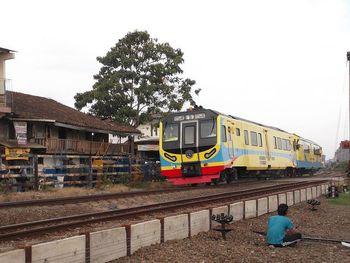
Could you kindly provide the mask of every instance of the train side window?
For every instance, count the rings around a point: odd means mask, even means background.
[[[258,143],[259,145],[257,146],[262,147],[263,146],[262,143],[262,137],[261,133],[258,133]]]
[[[205,120],[200,122],[200,137],[203,138],[211,138],[216,137],[216,121],[214,120]]]
[[[258,146],[257,133],[252,131],[250,132],[251,138],[251,145],[254,146]]]
[[[226,126],[222,125],[222,131],[221,135],[222,135],[221,141],[223,142],[227,142],[227,141]]]
[[[283,150],[287,150],[287,140],[283,139],[282,140],[282,148]]]
[[[281,150],[282,148],[282,143],[281,138],[277,137],[277,148]]]
[[[291,151],[291,144],[289,140],[287,140],[287,151]]]
[[[244,136],[245,144],[248,145],[249,145],[249,135],[247,130],[244,130]]]
[[[274,149],[277,149],[277,138],[274,136],[273,135],[274,141]]]
[[[236,135],[239,136],[240,136],[240,129],[238,128],[236,128]]]
[[[232,141],[231,132],[231,127],[227,127],[228,139],[228,141]]]

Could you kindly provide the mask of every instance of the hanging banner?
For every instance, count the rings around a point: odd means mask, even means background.
[[[27,143],[27,123],[25,122],[14,122],[13,121],[15,130],[17,141],[17,143],[20,145],[26,145]]]

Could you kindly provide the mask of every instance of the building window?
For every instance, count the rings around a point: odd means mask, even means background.
[[[221,140],[222,142],[226,142],[227,140],[226,128],[223,124],[222,126],[222,136]]]
[[[38,157],[38,164],[44,164],[44,158],[42,157]]]
[[[258,133],[258,141],[259,147],[262,147],[262,137],[261,133]]]
[[[240,136],[240,129],[238,128],[236,128],[236,135],[239,136]]]
[[[258,146],[257,133],[252,131],[250,132],[251,138],[251,145],[254,146]]]
[[[244,130],[244,136],[245,144],[248,145],[249,145],[249,135],[247,130]]]

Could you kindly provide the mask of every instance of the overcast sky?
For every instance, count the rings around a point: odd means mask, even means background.
[[[184,53],[185,63],[183,67],[186,76],[197,81],[196,88],[203,89],[196,102],[204,107],[281,128],[317,142],[322,146],[328,158],[332,158],[340,140],[348,138],[348,95],[346,59],[346,52],[350,50],[350,1],[340,0],[295,0],[193,1],[167,1],[163,0],[117,1],[78,1],[34,1],[0,0],[0,46],[18,51],[16,59],[7,62],[7,77],[13,79],[12,90],[51,98],[73,107],[75,93],[90,90],[94,82],[93,75],[97,73],[101,65],[96,61],[96,56],[103,56],[121,38],[129,31],[146,30],[161,42],[168,42],[175,48],[180,48]]]

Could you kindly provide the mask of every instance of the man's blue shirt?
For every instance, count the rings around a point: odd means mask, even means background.
[[[288,217],[284,216],[277,215],[275,216],[271,216],[268,221],[267,244],[282,244],[284,239],[286,230],[290,230],[294,227],[291,221]]]

